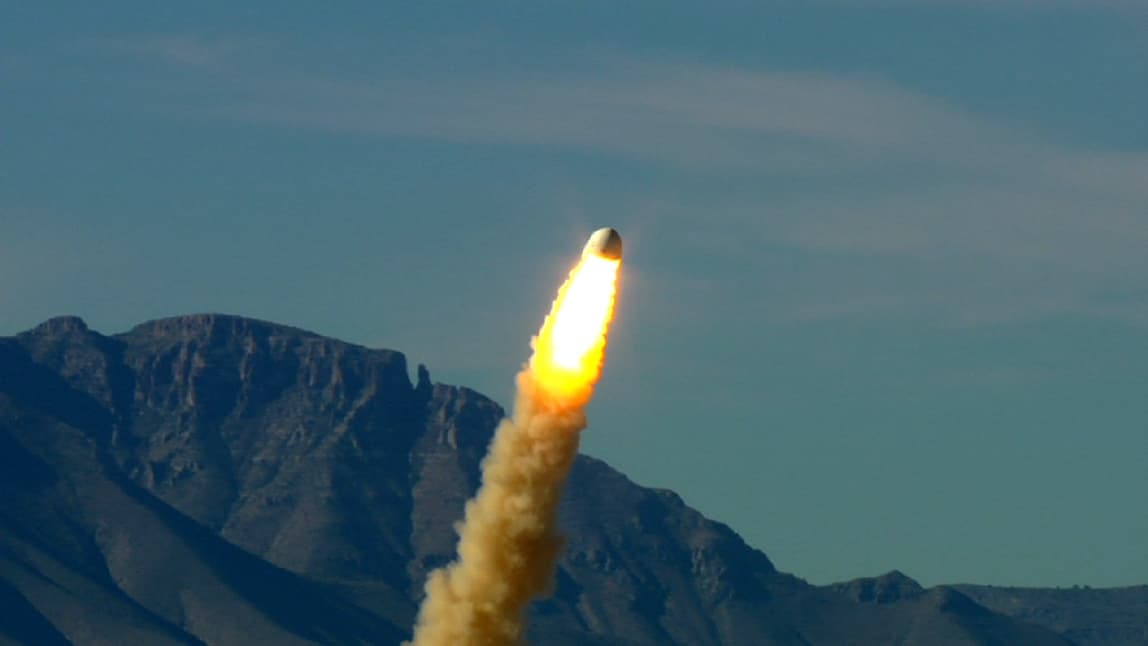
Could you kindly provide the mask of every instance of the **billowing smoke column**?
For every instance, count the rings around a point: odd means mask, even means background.
[[[418,646],[450,646],[522,644],[525,609],[532,599],[547,591],[562,547],[555,523],[562,487],[578,449],[579,431],[587,425],[583,409],[590,399],[603,362],[607,328],[612,317],[622,248],[620,235],[613,229],[601,229],[592,235],[532,344],[535,353],[517,377],[517,393],[512,417],[499,425],[483,465],[482,487],[467,505],[461,526],[457,561],[431,573],[412,642]]]

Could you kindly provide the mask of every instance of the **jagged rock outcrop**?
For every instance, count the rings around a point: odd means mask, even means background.
[[[479,484],[479,465],[502,409],[473,390],[433,383],[423,366],[412,384],[403,354],[351,345],[285,326],[225,315],[196,315],[150,322],[115,336],[98,335],[74,317],[55,318],[23,334],[0,340],[0,602],[0,643],[395,644],[409,632],[427,571],[451,559],[464,502]],[[569,539],[552,597],[533,606],[531,641],[546,644],[1067,644],[1049,631],[993,613],[952,589],[923,590],[902,574],[821,589],[778,571],[764,554],[747,546],[730,528],[702,517],[669,491],[641,488],[598,460],[581,456],[574,466],[560,518]]]

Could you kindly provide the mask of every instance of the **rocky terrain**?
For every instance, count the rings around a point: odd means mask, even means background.
[[[396,644],[408,635],[427,571],[450,559],[463,503],[478,485],[480,460],[502,411],[494,402],[469,389],[434,383],[421,365],[412,384],[403,354],[356,346],[281,325],[222,315],[199,315],[147,322],[122,335],[101,336],[75,317],[56,318],[0,343],[0,644]],[[776,570],[765,554],[746,545],[730,528],[706,519],[670,491],[642,488],[602,462],[582,455],[574,467],[560,519],[569,540],[552,596],[532,607],[530,641],[540,644],[921,644],[1144,644],[1143,590],[1107,611],[1106,590],[1076,597],[970,586],[924,589],[900,573],[820,588]]]
[[[988,608],[1028,622],[1050,627],[1081,646],[1132,645],[1148,645],[1148,585],[1111,589],[1095,589],[1077,586],[1070,588],[1044,589],[966,585],[951,586]]]

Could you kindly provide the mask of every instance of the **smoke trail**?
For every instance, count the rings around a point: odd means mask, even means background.
[[[512,418],[504,420],[496,431],[483,466],[483,483],[475,498],[468,502],[460,533],[457,562],[430,574],[412,643],[418,646],[446,646],[520,644],[523,640],[525,607],[548,589],[563,542],[556,529],[557,510],[564,482],[579,448],[579,431],[587,425],[583,407],[589,401],[603,361],[606,329],[613,311],[618,261],[585,255],[561,289],[539,335],[533,340],[534,356],[516,378],[517,392]]]

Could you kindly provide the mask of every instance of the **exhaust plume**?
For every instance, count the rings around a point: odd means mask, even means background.
[[[524,612],[530,601],[548,591],[563,543],[555,524],[564,482],[578,450],[579,432],[587,425],[583,409],[591,397],[602,366],[608,325],[612,317],[620,258],[620,237],[609,229],[616,241],[617,255],[585,252],[560,290],[538,335],[532,340],[533,356],[516,378],[517,392],[512,416],[498,426],[483,465],[482,486],[467,506],[459,531],[458,557],[454,563],[431,573],[412,639],[415,646],[509,645],[524,643]]]

